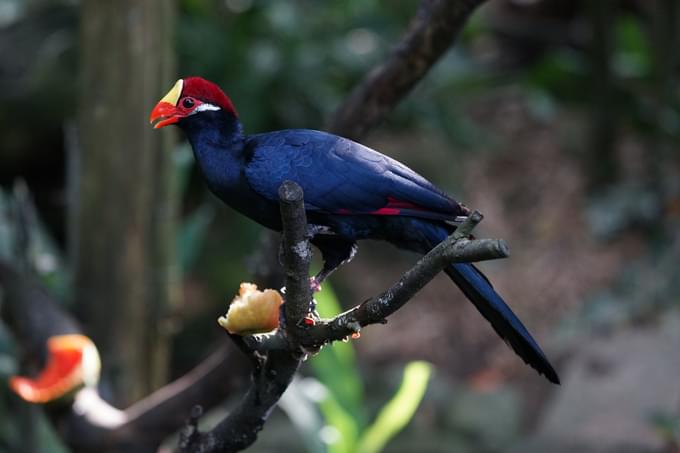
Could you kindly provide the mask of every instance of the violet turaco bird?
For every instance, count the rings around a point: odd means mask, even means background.
[[[458,222],[469,214],[469,210],[444,193],[423,177],[399,162],[349,139],[317,130],[295,129],[248,135],[244,134],[238,115],[231,101],[217,85],[197,76],[179,80],[153,110],[150,117],[157,129],[174,123],[187,135],[197,162],[210,190],[226,204],[266,227],[278,231],[282,229],[278,203],[278,189],[285,180],[295,181],[304,191],[306,213],[314,234],[310,241],[321,251],[324,265],[313,281],[318,285],[342,264],[351,260],[357,249],[357,240],[370,239],[386,241],[400,248],[425,254],[454,231]],[[500,337],[528,364],[553,383],[559,383],[558,375],[532,336],[477,267],[469,263],[453,263],[444,271],[490,323]]]

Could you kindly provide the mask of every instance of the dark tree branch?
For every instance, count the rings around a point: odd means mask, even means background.
[[[303,192],[300,186],[291,181],[285,181],[279,188],[280,207],[283,229],[282,237],[283,255],[283,264],[285,276],[286,292],[284,311],[288,322],[285,327],[289,339],[294,342],[302,327],[302,321],[310,311],[310,303],[312,296],[308,271],[312,255],[311,247],[306,236],[307,224],[303,198]],[[293,347],[298,346],[292,342]]]
[[[184,423],[187,415],[193,406],[200,405],[207,409],[212,409],[244,386],[247,366],[247,362],[242,359],[224,344],[187,374],[154,392],[125,410],[128,421],[127,426],[123,426],[120,431],[131,439],[144,435],[153,437],[156,446],[170,434],[176,432]]]
[[[191,418],[180,440],[180,449],[184,452],[210,453],[239,451],[254,443],[270,412],[291,381],[299,365],[305,350],[317,349],[325,344],[346,338],[366,325],[386,322],[386,318],[404,305],[438,273],[451,263],[487,260],[507,257],[509,253],[505,241],[489,239],[475,240],[469,239],[471,231],[483,218],[476,210],[460,224],[456,231],[417,262],[415,266],[404,274],[397,283],[383,293],[330,320],[311,325],[302,322],[309,314],[312,297],[309,279],[309,264],[311,259],[302,189],[295,182],[285,181],[279,191],[283,230],[283,265],[286,278],[285,321],[277,332],[246,337],[241,342],[242,347],[252,348],[247,354],[265,354],[264,366],[255,368],[250,389],[237,408],[211,431],[202,434],[197,428],[197,415]]]
[[[462,262],[475,262],[509,257],[509,252],[505,241],[496,239],[486,239],[472,240],[453,235],[422,258],[394,284],[381,294],[331,319],[319,322],[315,325],[302,330],[298,343],[306,350],[315,350],[327,343],[344,339],[368,325],[386,322],[386,318],[404,305],[438,273],[451,263]],[[247,337],[246,341],[249,346],[258,351],[265,351],[286,349],[288,346],[278,333]]]
[[[248,341],[248,337],[244,337],[239,335],[228,333],[229,337],[233,343],[250,361],[254,369],[258,370],[262,368],[264,364],[265,358],[259,353],[257,348],[252,348]]]
[[[337,134],[354,139],[359,139],[380,122],[424,76],[454,42],[472,12],[486,0],[422,0],[416,15],[411,22],[407,31],[385,62],[373,69],[359,84],[341,106],[337,110],[329,122],[329,130]]]
[[[298,337],[304,326],[302,320],[308,315],[311,298],[311,291],[309,279],[309,266],[311,259],[311,250],[306,233],[307,226],[302,189],[295,183],[286,180],[279,189],[279,193],[283,232],[283,264],[286,281],[286,289],[284,309],[285,315],[285,330],[288,348],[267,350],[263,366],[254,370],[250,389],[235,410],[209,432],[201,433],[196,426],[196,417],[192,418],[180,441],[180,450],[187,453],[230,452],[240,451],[255,442],[271,411],[292,380],[302,358]]]
[[[489,239],[472,240],[468,239],[472,230],[482,219],[481,214],[475,210],[458,228],[455,232],[424,256],[393,285],[377,297],[372,298],[332,319],[318,323],[306,330],[301,341],[302,345],[308,348],[317,348],[327,343],[343,339],[357,332],[366,325],[386,322],[386,318],[404,305],[431,280],[449,264],[459,262],[472,262],[509,257],[508,247],[503,240]]]
[[[261,371],[254,373],[250,388],[244,398],[232,412],[211,431],[204,433],[199,432],[195,425],[195,417],[189,425],[189,429],[182,433],[180,440],[180,451],[185,452],[197,453],[212,452],[233,452],[242,450],[255,442],[257,435],[264,425],[272,409],[288,386],[299,366],[299,360],[295,358],[287,351],[273,351],[268,354],[265,364]]]
[[[281,350],[288,349],[289,345],[288,339],[287,339],[285,334],[280,330],[276,330],[274,333],[258,334],[243,337],[245,344],[251,349],[255,351],[264,352],[272,350]]]

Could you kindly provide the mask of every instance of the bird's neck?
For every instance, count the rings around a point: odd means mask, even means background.
[[[179,125],[184,131],[193,149],[195,157],[208,184],[213,191],[220,192],[227,190],[229,186],[237,183],[244,160],[243,152],[245,143],[241,124],[237,117],[223,111],[205,111],[182,120]]]

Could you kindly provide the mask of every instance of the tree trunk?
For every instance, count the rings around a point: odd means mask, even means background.
[[[588,4],[591,24],[591,38],[590,57],[592,98],[589,151],[586,163],[589,187],[590,191],[598,191],[615,182],[618,175],[617,151],[618,117],[615,95],[616,78],[611,65],[614,36],[614,23],[616,18],[617,4],[616,0],[598,0]]]
[[[79,116],[80,148],[75,157],[71,192],[77,200],[73,205],[72,228],[76,312],[102,353],[104,374],[116,403],[125,404],[142,396],[165,380],[167,367],[167,315],[172,297],[172,273],[175,214],[172,192],[171,140],[170,133],[154,131],[147,122],[150,110],[171,84],[173,71],[172,34],[174,2],[166,0],[121,0],[113,1],[83,0],[81,14],[81,90]]]

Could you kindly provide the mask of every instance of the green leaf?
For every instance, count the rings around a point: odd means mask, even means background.
[[[395,395],[382,409],[374,422],[362,435],[359,441],[357,451],[364,453],[379,453],[391,439],[410,422],[425,393],[432,371],[432,366],[428,363],[420,361],[410,363],[406,366],[400,387]]]
[[[324,417],[326,424],[322,432],[322,439],[328,446],[329,453],[353,453],[361,450],[356,449],[359,427],[354,417],[348,412],[343,407],[331,392],[329,391],[319,403],[319,407]]]
[[[325,346],[321,351],[310,360],[311,365],[317,378],[328,390],[334,397],[339,405],[356,420],[359,426],[363,426],[366,418],[363,406],[363,387],[357,366],[354,348],[350,342],[335,342],[334,344]],[[318,313],[323,317],[331,317],[341,312],[341,308],[330,285],[325,283],[321,292],[316,295]]]
[[[651,415],[650,420],[651,425],[655,428],[659,436],[664,439],[665,442],[670,443],[675,443],[680,442],[680,415],[663,412],[656,412]]]
[[[317,409],[317,404],[319,399],[316,394],[321,393],[327,394],[322,384],[313,378],[306,378],[302,379],[295,377],[279,401],[278,405],[287,415],[295,427],[301,435],[307,450],[310,453],[327,453],[326,445],[323,443],[320,435],[323,431],[325,421]]]
[[[652,51],[649,46],[649,41],[643,30],[641,21],[632,16],[623,16],[617,19],[615,27],[615,38],[616,42],[613,57],[613,67],[620,76],[625,77],[644,77],[649,75],[652,69],[652,63],[650,58]]]

